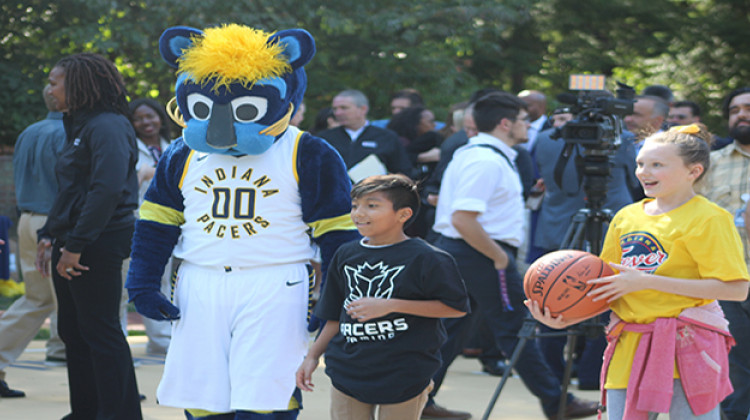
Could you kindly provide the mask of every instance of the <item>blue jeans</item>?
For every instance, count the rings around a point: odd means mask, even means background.
[[[507,355],[512,355],[518,340],[518,334],[528,313],[523,301],[525,297],[523,290],[522,278],[516,267],[515,250],[504,244],[500,244],[509,256],[509,263],[506,270],[507,289],[512,309],[504,309],[502,300],[498,274],[491,260],[474,249],[464,241],[440,236],[435,245],[451,254],[456,261],[460,272],[465,282],[470,299],[472,313],[462,318],[443,319],[448,335],[448,339],[441,349],[443,364],[434,377],[435,387],[430,397],[434,397],[445,376],[447,369],[461,350],[467,338],[472,315],[480,313],[498,346]],[[561,384],[544,360],[535,340],[531,339],[526,342],[514,368],[530,392],[539,398],[545,415],[551,416],[556,413],[561,393]]]
[[[715,407],[707,413],[697,416],[692,411],[686,398],[680,379],[675,379],[673,383],[673,395],[669,410],[669,420],[719,420],[720,416],[719,407]],[[606,394],[607,400],[607,412],[608,420],[622,420],[623,418],[627,394],[626,389],[608,389]],[[649,420],[655,420],[659,414],[651,412],[649,415]]]
[[[750,312],[742,306],[742,302],[719,301],[729,323],[729,328],[732,335],[736,339],[736,344],[729,353],[729,375],[734,391],[721,403],[721,407],[728,420],[747,420],[750,410]]]

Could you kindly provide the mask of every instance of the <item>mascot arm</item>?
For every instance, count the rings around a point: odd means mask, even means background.
[[[296,161],[299,182],[303,219],[312,229],[313,239],[321,250],[322,268],[321,288],[326,277],[329,264],[336,250],[342,244],[361,237],[350,218],[351,200],[350,194],[351,182],[342,159],[336,151],[322,139],[304,133],[300,140]],[[308,326],[308,331],[314,331],[321,326],[321,321],[316,316],[311,316]]]
[[[184,223],[182,195],[180,191],[180,181],[190,154],[190,149],[186,147],[183,141],[179,138],[167,150],[159,163],[140,210],[140,217],[136,223],[132,246],[131,261],[126,284],[130,298],[134,302],[138,312],[152,319],[179,319],[179,311],[160,291],[162,274],[181,232],[180,226]]]
[[[349,215],[351,208],[351,182],[342,159],[335,150],[322,139],[304,133],[301,137],[297,155],[297,166],[301,199],[303,220],[312,228],[313,239],[321,249],[322,265],[324,277],[327,270],[327,266],[339,245],[360,237]]]

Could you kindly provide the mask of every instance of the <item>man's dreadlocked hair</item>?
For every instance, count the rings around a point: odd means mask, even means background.
[[[65,90],[68,112],[72,114],[79,110],[98,109],[129,115],[126,90],[122,76],[112,63],[100,55],[88,53],[80,53],[65,57],[56,63],[55,67],[61,67],[65,72]]]

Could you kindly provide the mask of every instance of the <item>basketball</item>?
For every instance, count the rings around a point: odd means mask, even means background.
[[[537,302],[541,310],[548,307],[553,317],[562,314],[564,319],[584,318],[592,316],[604,310],[609,306],[606,300],[594,301],[586,295],[595,287],[586,283],[587,280],[613,275],[614,273],[610,266],[597,256],[587,252],[578,250],[559,250],[544,255],[532,263],[524,276],[524,290],[527,298]]]

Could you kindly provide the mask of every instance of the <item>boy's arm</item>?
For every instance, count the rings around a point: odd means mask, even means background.
[[[326,349],[330,340],[339,332],[339,321],[334,321],[327,321],[320,334],[311,347],[307,355],[298,369],[296,373],[296,384],[301,390],[312,391],[314,386],[311,380],[312,374],[319,364],[319,359]]]
[[[346,309],[348,315],[360,322],[365,322],[372,319],[382,317],[391,313],[401,313],[425,317],[436,318],[455,318],[464,316],[466,312],[460,311],[449,306],[438,300],[423,300],[385,299],[366,297],[352,302]]]

